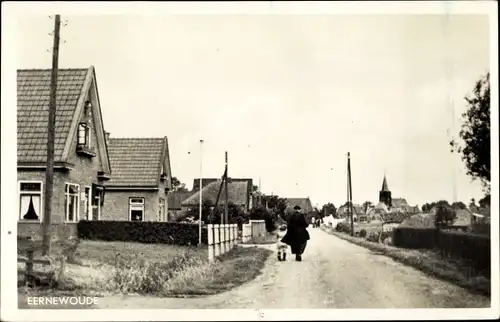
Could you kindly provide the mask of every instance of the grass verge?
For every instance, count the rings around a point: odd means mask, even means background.
[[[236,247],[209,264],[206,248],[153,244],[93,241],[83,241],[78,244],[73,261],[62,261],[62,266],[48,267],[34,267],[34,271],[63,272],[51,276],[57,276],[57,280],[48,287],[27,288],[18,283],[19,308],[26,308],[27,297],[42,296],[61,296],[102,296],[116,294],[135,294],[159,296],[188,296],[216,294],[242,284],[255,278],[264,266],[266,260],[272,252],[268,250],[256,247],[245,248]],[[18,278],[22,283],[24,272],[24,264],[18,263]],[[60,257],[62,247],[53,249]],[[18,252],[23,253],[22,245]]]
[[[424,250],[404,249],[379,243],[374,243],[358,237],[353,237],[344,233],[338,232],[330,228],[321,228],[325,231],[342,239],[371,250],[380,253],[406,265],[419,269],[425,273],[453,283],[476,293],[489,296],[491,295],[491,281],[483,276],[474,275],[469,267],[462,262],[442,257],[438,252],[431,250]]]
[[[165,295],[184,296],[200,296],[217,294],[226,291],[255,279],[261,272],[265,265],[265,260],[273,253],[269,250],[257,247],[236,247],[233,250],[219,257],[215,262],[191,267],[185,270],[173,278],[166,282]]]

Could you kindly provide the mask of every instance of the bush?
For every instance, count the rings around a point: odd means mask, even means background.
[[[360,234],[359,232],[359,237],[364,238],[367,236],[367,231],[365,229],[361,229]]]
[[[78,224],[78,234],[80,239],[111,241],[122,241],[146,243],[157,243],[179,245],[197,245],[199,236],[197,224],[166,222],[140,222],[118,221],[80,221]],[[207,229],[202,226],[202,243],[207,243]]]
[[[438,231],[435,229],[426,229],[402,227],[398,227],[393,230],[393,244],[398,247],[409,248],[426,248],[430,249],[434,248],[439,249],[442,255],[457,259],[465,260],[469,266],[481,272],[488,277],[490,276],[491,262],[490,252],[491,246],[489,237],[466,233],[451,231]]]
[[[371,242],[375,242],[375,243],[379,241],[379,239],[380,233],[377,231],[371,231],[368,235],[366,239]]]
[[[342,232],[350,234],[351,232],[351,230],[350,223],[346,221],[341,221],[343,222],[338,223],[335,229],[340,232]]]

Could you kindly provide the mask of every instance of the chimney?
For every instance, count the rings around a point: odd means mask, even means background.
[[[110,133],[105,131],[104,134],[105,134],[105,138],[106,144],[109,144],[109,141]]]

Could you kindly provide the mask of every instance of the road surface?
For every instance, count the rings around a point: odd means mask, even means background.
[[[278,262],[275,255],[270,257],[262,274],[252,282],[230,291],[209,297],[185,299],[146,297],[138,296],[101,298],[99,302],[99,308],[169,308],[196,309],[207,308],[274,309],[297,308],[309,309],[318,308],[482,308],[491,306],[488,297],[472,294],[461,288],[440,280],[430,277],[415,269],[405,266],[386,257],[328,234],[318,228],[310,229],[311,239],[306,249],[302,262],[296,262],[290,254],[286,262]],[[274,250],[275,245],[265,245],[270,247]]]

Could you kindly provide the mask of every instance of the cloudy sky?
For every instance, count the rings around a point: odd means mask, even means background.
[[[223,15],[62,16],[69,23],[61,30],[60,68],[83,68],[95,65],[105,127],[112,137],[169,137],[172,173],[190,187],[200,172],[200,139],[203,139],[203,175],[209,177],[221,176],[224,169],[224,150],[229,152],[229,175],[235,177],[252,177],[257,184],[260,176],[263,191],[287,197],[309,197],[319,205],[331,200],[337,205],[346,201],[346,153],[351,152],[354,202],[377,201],[384,173],[394,197],[405,197],[411,205],[444,199],[453,200],[453,174],[455,168],[457,198],[467,203],[471,197],[482,198],[481,185],[468,178],[458,155],[449,152],[449,137],[459,132],[460,116],[466,107],[463,98],[489,67],[489,25],[488,16],[404,15]],[[46,16],[31,16],[19,19],[17,31],[17,68],[51,68],[51,54],[46,50],[51,48],[53,21]]]

